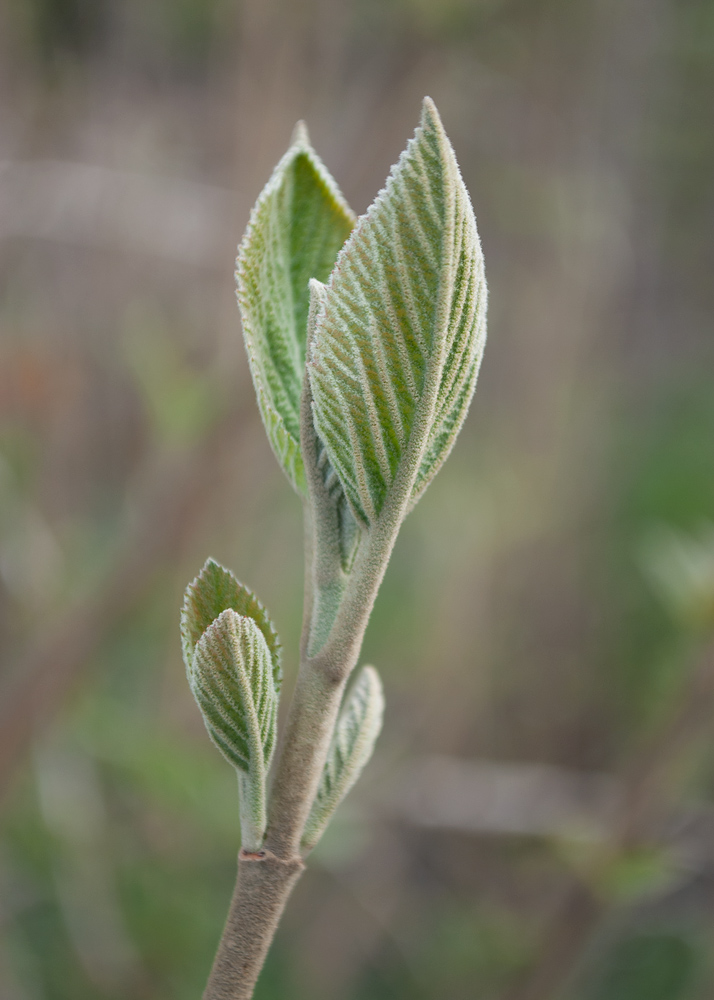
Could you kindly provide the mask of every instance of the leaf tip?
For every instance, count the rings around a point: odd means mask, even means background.
[[[233,608],[226,608],[206,627],[196,644],[196,650],[210,650],[211,646],[219,636],[224,638],[228,635],[230,628],[234,629],[241,624],[241,619],[248,621],[253,621],[240,615]]]
[[[212,557],[208,557],[199,572],[188,585],[185,592],[184,602],[184,606],[187,610],[199,597],[199,591],[202,586],[211,584],[215,585],[216,581],[222,578],[226,578],[235,579],[233,573]]]
[[[203,566],[199,572],[198,577],[204,577],[211,573],[216,573],[218,570],[227,573],[231,572],[216,560],[212,557],[209,556],[206,560]]]
[[[291,146],[304,146],[311,147],[309,133],[305,121],[301,119],[296,124],[293,130],[291,141]]]
[[[383,684],[376,668],[371,665],[364,665],[355,684],[362,687],[366,695],[366,700],[370,708],[371,726],[375,739],[381,728],[385,704]]]
[[[443,132],[443,125],[437,108],[432,98],[428,96],[424,96],[422,104],[422,108],[421,123],[422,127],[432,126],[431,127]]]
[[[383,699],[383,688],[380,676],[376,668],[372,665],[364,665],[360,673],[365,679],[365,683]]]

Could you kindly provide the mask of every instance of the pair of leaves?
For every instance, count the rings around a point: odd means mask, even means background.
[[[396,488],[396,502],[407,509],[416,502],[447,456],[466,415],[475,385],[485,340],[486,290],[482,255],[471,204],[452,149],[432,101],[425,99],[421,124],[388,179],[387,185],[337,253],[352,227],[353,216],[301,130],[256,205],[238,255],[238,296],[251,368],[261,410],[273,448],[296,489],[304,490],[304,468],[300,452],[298,411],[308,307],[307,278],[327,284],[325,288],[313,284],[316,314],[307,360],[315,428],[355,520],[367,526],[374,522]]]
[[[212,741],[239,773],[243,847],[257,851],[263,838],[266,822],[266,779],[276,741],[278,699],[281,677],[279,641],[266,611],[254,595],[227,570],[209,559],[201,572],[187,588],[181,619],[182,645],[189,683]]]
[[[276,742],[278,698],[281,680],[280,647],[277,634],[262,604],[226,569],[210,559],[186,590],[181,619],[182,645],[189,683],[212,741],[239,773],[243,846],[248,850],[259,850],[266,824],[266,780]],[[340,801],[353,785],[371,755],[382,722],[383,698],[381,683],[374,667],[364,667],[348,696],[337,723],[323,774],[305,833],[305,845],[310,849],[318,840]]]

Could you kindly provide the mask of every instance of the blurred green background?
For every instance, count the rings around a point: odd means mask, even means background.
[[[0,6],[0,992],[1,1000],[187,1000],[200,996],[232,891],[238,838],[235,776],[210,744],[184,678],[177,627],[183,588],[210,554],[233,569],[269,607],[286,649],[286,690],[294,678],[301,613],[302,545],[300,507],[273,459],[254,402],[233,294],[233,257],[252,205],[300,119],[355,210],[364,212],[416,125],[424,93],[436,99],[472,197],[485,252],[490,292],[489,339],[475,402],[451,459],[403,528],[363,651],[384,676],[388,709],[376,756],[315,854],[290,904],[256,994],[258,1000],[489,1000],[562,995],[577,1000],[699,1000],[714,995],[714,750],[703,727],[676,767],[661,811],[645,833],[646,863],[621,864],[594,888],[598,913],[572,947],[559,914],[604,836],[596,823],[641,742],[655,732],[694,668],[710,617],[691,612],[691,573],[710,596],[714,582],[707,524],[714,520],[714,2],[701,0],[6,0]],[[531,995],[528,978],[546,953],[556,965],[552,985]]]

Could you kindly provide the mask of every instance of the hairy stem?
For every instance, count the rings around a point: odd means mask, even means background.
[[[300,671],[289,714],[273,785],[265,847],[283,859],[299,856],[301,836],[315,796],[338,713],[346,679],[335,679],[307,660]]]
[[[205,1000],[250,1000],[255,984],[289,895],[303,868],[303,862],[298,858],[287,861],[276,857],[265,849],[253,855],[240,852],[237,879],[224,931],[204,995]]]
[[[316,794],[347,680],[355,667],[374,602],[410,500],[432,420],[438,381],[433,371],[416,420],[417,430],[400,462],[388,497],[378,518],[363,532],[350,574],[342,569],[337,505],[326,487],[312,417],[309,378],[305,379],[301,404],[301,447],[310,497],[305,509],[306,559],[305,602],[299,673],[276,766],[270,798],[266,837],[261,851],[241,855],[238,878],[225,930],[203,1000],[242,1000],[251,994],[287,900],[303,867],[300,851],[302,834]],[[336,592],[334,615],[329,607]]]
[[[255,853],[242,852],[239,856],[238,877],[223,935],[203,1000],[244,1000],[250,998],[288,898],[304,866],[299,850],[301,835],[314,798],[339,708],[344,682],[334,682],[303,659],[291,706],[272,792],[268,829],[263,847]]]
[[[278,759],[270,800],[267,834],[261,851],[240,854],[238,878],[225,928],[203,1000],[242,1000],[250,998],[285,904],[303,868],[299,843],[316,793],[347,680],[357,661],[366,625],[394,543],[400,518],[390,518],[372,529],[360,549],[351,578],[330,635],[317,656],[307,655],[308,644],[303,634],[301,664]],[[306,615],[305,627],[310,628],[310,616]],[[312,603],[310,588],[305,601]]]

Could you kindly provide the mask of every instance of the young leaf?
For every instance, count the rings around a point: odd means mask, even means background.
[[[341,247],[354,225],[354,216],[326,168],[312,148],[304,124],[297,125],[291,147],[279,163],[254,208],[238,254],[236,276],[238,297],[248,358],[261,414],[274,452],[296,491],[305,492],[305,477],[300,450],[299,411],[305,359],[306,331],[309,303],[308,281],[313,277],[326,282]]]
[[[308,850],[315,846],[329,822],[336,808],[352,787],[372,755],[374,745],[381,729],[384,704],[382,684],[375,667],[365,665],[360,672],[345,702],[337,722],[316,796],[302,838],[303,847]]]
[[[278,696],[273,679],[272,657],[263,633],[254,620],[228,608],[206,629],[196,644],[188,675],[191,689],[202,713],[206,727],[213,742],[239,773],[243,846],[249,850],[257,850],[261,844],[266,824],[265,783],[276,740]]]
[[[433,103],[426,98],[421,123],[375,202],[359,221],[337,259],[317,321],[308,365],[316,427],[357,519],[369,526],[379,515],[396,483],[399,503],[414,504],[444,461],[462,424],[474,390],[485,339],[486,290],[481,249],[471,204],[451,147]]]
[[[275,629],[265,609],[252,592],[239,582],[229,570],[209,558],[198,575],[187,587],[181,617],[181,633],[184,659],[186,668],[190,672],[196,645],[206,630],[223,611],[230,609],[253,620],[262,633],[270,653],[275,689],[279,692],[282,676],[280,657],[280,643]]]

